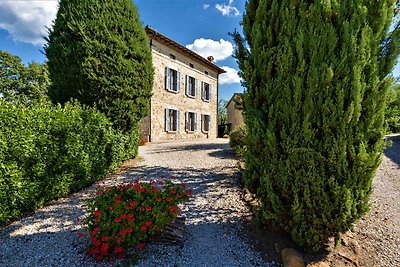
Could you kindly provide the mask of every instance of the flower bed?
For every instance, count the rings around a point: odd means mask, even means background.
[[[136,180],[132,183],[109,187],[99,187],[95,197],[87,201],[89,215],[84,220],[85,226],[89,234],[87,254],[93,256],[97,260],[118,258],[123,260],[127,255],[127,250],[132,247],[144,248],[144,243],[150,235],[155,235],[161,233],[165,226],[176,218],[178,210],[177,205],[186,202],[191,194],[191,190],[186,188],[185,184],[176,185],[169,180],[154,180],[148,183]],[[80,233],[80,237],[84,238],[86,234]]]

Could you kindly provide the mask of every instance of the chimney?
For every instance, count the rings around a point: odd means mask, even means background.
[[[212,63],[214,59],[214,57],[213,56],[209,56],[208,58],[207,56],[207,60]]]

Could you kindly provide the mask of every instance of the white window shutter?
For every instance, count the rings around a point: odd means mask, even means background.
[[[205,115],[201,114],[201,130],[204,131],[204,116]]]
[[[212,92],[212,86],[210,83],[209,88],[209,99],[207,100],[211,100]]]
[[[195,79],[195,92],[194,96],[197,97],[198,85],[198,81],[199,80]]]
[[[194,113],[194,131],[197,131],[197,113]]]
[[[177,91],[179,94],[180,90],[180,73],[181,72],[177,71]]]
[[[171,76],[170,78],[170,70],[167,66],[165,69],[165,88],[168,90],[172,89],[170,87]]]
[[[185,91],[186,95],[189,95],[189,77],[190,76],[186,75],[185,84]]]
[[[176,120],[177,124],[176,127],[178,133],[180,130],[180,111],[178,111],[176,112],[177,116],[177,119]]]
[[[189,123],[188,114],[189,116],[188,112],[185,112],[185,130],[188,131],[189,129]]]
[[[170,131],[170,120],[169,113],[169,109],[165,109],[165,131]]]
[[[208,116],[208,131],[212,130],[211,129],[211,116]]]
[[[201,85],[201,98],[204,99],[204,83],[202,80]]]

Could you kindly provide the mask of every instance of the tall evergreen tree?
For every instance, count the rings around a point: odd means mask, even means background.
[[[346,230],[367,211],[373,176],[380,163],[383,149],[385,98],[390,82],[388,75],[394,67],[399,51],[399,25],[390,31],[395,5],[395,0],[348,0],[344,1],[328,0],[249,0],[246,5],[246,12],[243,18],[244,38],[237,33],[233,34],[237,46],[236,55],[246,90],[244,105],[245,121],[248,127],[245,179],[247,186],[256,192],[262,203],[259,217],[266,222],[286,230],[298,244],[310,250],[319,250],[330,236],[337,236]]]
[[[95,105],[112,121],[115,128],[125,131],[129,131],[137,128],[141,119],[148,114],[153,80],[153,71],[149,43],[141,22],[136,8],[131,0],[88,0],[84,1],[76,0],[61,0],[54,26],[50,33],[45,51],[48,58],[48,64],[52,85],[49,90],[49,94],[53,102],[65,103],[72,98],[78,99],[81,103],[91,106]]]

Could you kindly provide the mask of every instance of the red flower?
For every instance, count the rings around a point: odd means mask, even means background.
[[[100,246],[101,242],[97,240],[94,240],[93,243],[93,245],[97,247]]]
[[[170,206],[169,209],[170,212],[174,212],[175,210],[175,206]]]
[[[80,238],[84,238],[85,236],[85,234],[83,233],[78,233],[78,235]]]
[[[192,195],[192,191],[193,190],[189,189],[185,191],[185,193],[187,196],[191,196]]]
[[[94,235],[96,235],[99,230],[99,229],[100,228],[96,227],[92,230],[91,234]]]
[[[102,219],[98,218],[97,217],[96,222],[101,222],[101,220]]]
[[[171,194],[176,194],[176,188],[175,190],[174,188],[170,190]]]
[[[129,206],[132,207],[136,205],[136,202],[131,200],[129,203]]]
[[[109,249],[109,245],[104,243],[100,248],[101,253],[105,253],[103,254],[107,253],[108,249]]]
[[[151,206],[147,206],[146,209],[146,211],[151,211],[152,209],[152,207]]]
[[[115,247],[114,250],[115,253],[122,253],[123,252],[123,248],[121,247]]]
[[[142,249],[146,246],[142,243],[140,244],[135,245],[135,248]]]
[[[142,211],[144,210],[144,207],[141,206],[140,208],[139,206],[139,210]]]
[[[126,230],[127,233],[132,233],[133,231],[133,229],[131,228],[129,228],[127,229]]]
[[[186,188],[186,184],[185,183],[181,183],[181,187],[185,189]]]
[[[183,197],[183,194],[181,193],[179,193],[178,197],[181,198]]]
[[[115,218],[114,221],[116,223],[120,223],[121,221],[119,218]]]
[[[119,200],[123,199],[122,198],[122,196],[120,195],[116,195],[115,198]]]
[[[129,219],[133,219],[134,218],[134,214],[130,214],[132,213],[128,214],[127,215],[128,220]]]
[[[127,233],[127,231],[123,229],[120,230],[120,234],[123,238]]]
[[[103,258],[103,256],[101,255],[96,255],[96,258],[94,258],[98,261],[102,260]]]
[[[95,212],[94,210],[94,215],[97,217],[99,217],[101,213],[101,211],[100,210],[96,210]]]
[[[115,200],[115,204],[120,204],[121,202],[121,200],[117,199]]]
[[[158,184],[162,186],[164,185],[164,181],[159,181]]]
[[[164,179],[164,175],[161,175],[161,179]]]
[[[119,244],[123,241],[122,240],[121,238],[117,238],[116,241],[117,244]]]
[[[152,225],[152,222],[150,221],[146,221],[146,226],[148,226]]]
[[[165,198],[167,199],[166,200],[167,202],[171,202],[172,200],[173,199],[169,196]]]
[[[146,225],[142,225],[141,228],[141,230],[146,231],[147,230],[147,226]]]
[[[121,214],[120,218],[122,219],[126,219],[127,217],[127,215],[125,214]]]
[[[104,236],[101,238],[103,242],[107,241],[108,240],[108,236]]]
[[[157,202],[161,202],[163,200],[161,198],[157,198],[156,200]]]
[[[154,193],[158,193],[159,191],[159,189],[155,188],[153,190]]]
[[[110,206],[107,208],[111,211],[114,209],[112,208],[114,207]]]

